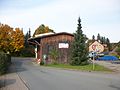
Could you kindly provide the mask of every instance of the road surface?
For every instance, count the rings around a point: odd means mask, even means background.
[[[30,90],[120,90],[120,75],[118,74],[110,74],[91,72],[85,72],[75,71],[65,70],[50,68],[38,66],[33,64],[29,58],[24,59],[22,58],[12,58],[12,60],[15,66],[17,73],[26,86]]]

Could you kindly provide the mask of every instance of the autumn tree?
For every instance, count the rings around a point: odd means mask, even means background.
[[[24,36],[22,30],[18,29],[20,28],[15,28],[15,30],[9,26],[7,25],[1,24],[0,27],[0,50],[6,53],[11,53],[9,54],[19,52],[24,46]]]
[[[13,47],[13,52],[19,52],[24,46],[24,35],[22,31],[18,28],[15,28],[15,29],[12,34],[12,38],[11,36],[12,40],[11,44]]]
[[[14,28],[9,27],[11,26],[1,24],[0,27],[0,50],[6,53],[9,51],[10,41],[11,43],[11,37],[13,29]]]
[[[54,32],[55,31],[49,28],[50,27],[43,25],[45,24],[41,24],[35,31],[33,35],[34,38],[36,36],[34,35],[41,34],[50,32]]]
[[[72,45],[71,54],[70,64],[73,65],[84,65],[88,63],[87,60],[88,62],[88,52],[86,42],[87,39],[85,34],[84,36],[82,29],[80,28],[82,28],[81,24],[81,20],[79,17],[78,21],[78,25],[76,33],[74,33],[74,40]]]

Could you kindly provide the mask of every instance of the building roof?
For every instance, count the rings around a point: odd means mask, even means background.
[[[54,34],[56,33],[50,32],[48,33],[38,34],[34,36],[37,37],[44,36]]]
[[[28,42],[31,43],[36,44],[36,40],[38,42],[43,38],[55,36],[60,35],[69,35],[74,37],[74,35],[70,33],[65,32],[62,32],[58,33],[47,33],[39,35],[36,36],[38,37],[33,37],[28,39]]]

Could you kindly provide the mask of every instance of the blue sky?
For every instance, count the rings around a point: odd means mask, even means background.
[[[67,32],[72,33],[76,31],[77,27],[77,22],[79,15],[82,21],[82,23],[81,21],[83,33],[87,35],[88,38],[92,38],[92,34],[93,35],[97,36],[98,33],[100,33],[100,35],[110,39],[111,42],[116,42],[120,41],[120,0],[0,0],[0,21],[1,23],[10,25],[12,27],[16,27],[23,28],[23,30],[25,34],[28,30],[28,28],[32,28],[31,29],[32,34],[39,25],[44,24],[48,26],[56,32]]]

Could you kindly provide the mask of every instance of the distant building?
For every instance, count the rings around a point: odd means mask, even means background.
[[[94,41],[89,47],[89,52],[93,52],[94,51],[100,53],[104,51],[104,45],[103,45],[97,41]]]
[[[35,35],[37,36],[29,39],[28,40],[29,43],[34,45],[36,48],[35,47],[36,58],[42,60],[44,55],[47,57],[48,62],[51,62],[51,58],[49,54],[52,49],[54,49],[58,50],[59,54],[58,61],[60,63],[67,63],[70,56],[70,51],[71,43],[73,42],[74,36],[73,34],[68,33],[64,32],[60,32],[62,33],[46,33],[38,35]]]

